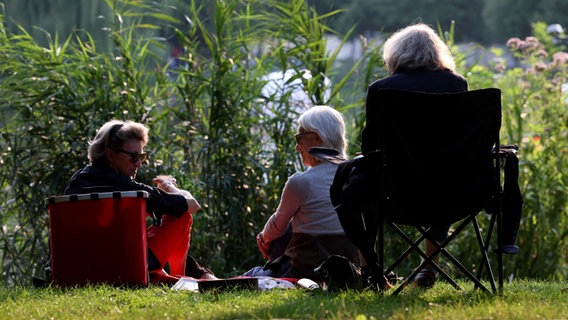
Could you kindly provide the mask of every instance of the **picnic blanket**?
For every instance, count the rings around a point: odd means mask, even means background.
[[[266,277],[236,277],[223,279],[209,280],[196,279],[188,277],[183,277],[176,283],[172,286],[171,290],[187,290],[202,293],[208,291],[223,291],[237,288],[261,291],[266,291],[276,289],[288,289],[303,288],[309,290],[315,290],[320,289],[319,285],[310,279],[304,278],[300,279],[292,278],[280,278]]]

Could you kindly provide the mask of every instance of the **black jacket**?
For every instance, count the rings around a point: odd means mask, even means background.
[[[403,72],[396,72],[389,76],[376,81],[369,85],[367,92],[366,100],[366,114],[374,114],[367,111],[372,108],[381,103],[376,97],[376,92],[381,89],[394,89],[434,93],[461,92],[468,90],[468,85],[466,79],[459,74],[446,70],[431,71],[429,70],[420,69],[418,70]],[[379,141],[378,133],[378,129],[375,124],[376,120],[371,118],[366,118],[366,125],[362,132],[362,136],[361,149],[364,154],[377,150]],[[424,108],[431,108],[436,106],[429,106],[425,105]]]
[[[105,163],[88,165],[74,173],[65,189],[64,194],[74,194],[98,192],[127,191],[143,190],[148,192],[150,196],[147,202],[147,212],[151,215],[159,222],[164,214],[179,217],[188,210],[187,201],[183,196],[176,194],[169,194],[155,187],[150,186],[134,181],[130,177],[122,175],[118,173]]]

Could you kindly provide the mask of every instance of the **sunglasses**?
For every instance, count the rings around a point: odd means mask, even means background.
[[[294,135],[294,139],[295,137],[297,143],[301,143],[300,142],[303,136],[311,134],[317,134],[316,132],[308,131],[304,132],[297,133]]]
[[[121,152],[129,155],[133,164],[140,160],[141,162],[145,161],[147,157],[147,153],[130,152],[122,149],[115,148],[111,149],[117,152]]]

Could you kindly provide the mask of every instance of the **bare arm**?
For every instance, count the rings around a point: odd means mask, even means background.
[[[177,194],[182,195],[186,199],[188,207],[188,213],[193,214],[200,210],[201,208],[200,204],[196,200],[189,191],[181,189],[177,187],[176,180],[171,176],[161,175],[151,180],[156,184],[158,188],[168,193]]]

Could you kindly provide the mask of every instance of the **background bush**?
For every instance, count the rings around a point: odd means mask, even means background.
[[[204,208],[195,215],[191,253],[221,276],[236,275],[262,262],[254,237],[277,206],[282,188],[288,176],[301,167],[294,149],[295,109],[289,94],[262,96],[261,91],[266,82],[264,76],[274,71],[293,70],[300,75],[308,69],[313,77],[307,79],[299,77],[312,104],[329,104],[345,114],[349,130],[351,155],[358,151],[359,135],[363,125],[363,108],[366,85],[385,74],[380,57],[380,45],[362,42],[367,54],[352,65],[342,65],[335,60],[337,52],[326,52],[324,34],[335,33],[325,24],[336,12],[320,16],[303,1],[247,1],[244,5],[236,1],[216,1],[213,15],[204,15],[214,21],[212,29],[202,20],[201,7],[194,2],[175,2],[176,10],[153,3],[108,0],[110,15],[104,19],[113,50],[100,50],[85,30],[64,39],[45,33],[48,46],[43,46],[23,28],[15,34],[0,26],[1,81],[0,202],[2,277],[5,284],[29,284],[32,276],[43,277],[43,265],[48,254],[48,215],[44,199],[62,192],[71,174],[87,163],[86,152],[88,140],[103,123],[113,118],[139,121],[150,127],[149,162],[140,170],[138,180],[148,183],[155,174],[174,174],[181,186],[192,191]],[[525,204],[519,242],[521,254],[507,259],[506,272],[513,277],[565,279],[567,254],[566,245],[566,104],[559,85],[566,82],[566,60],[553,62],[553,56],[559,49],[550,44],[542,25],[536,24],[534,30],[538,42],[527,41],[535,48],[514,50],[523,68],[506,68],[498,59],[492,66],[466,65],[462,53],[456,51],[461,73],[466,76],[472,89],[495,86],[503,91],[502,144],[517,143],[521,148],[521,183]],[[462,253],[470,252],[474,242],[464,238],[455,250]],[[173,40],[184,51],[175,61],[169,54]],[[444,35],[453,47],[452,27]],[[334,84],[327,91],[325,77]],[[400,245],[387,243],[394,250]]]

